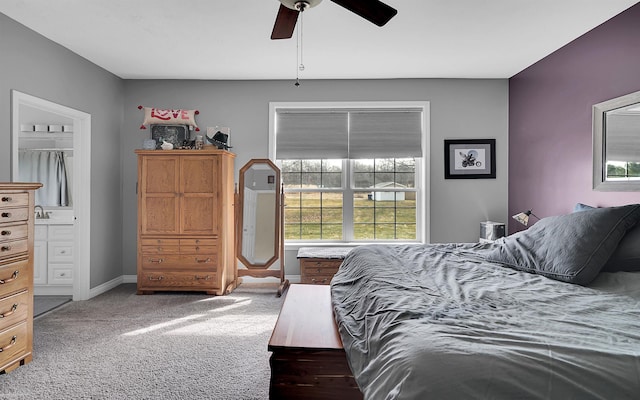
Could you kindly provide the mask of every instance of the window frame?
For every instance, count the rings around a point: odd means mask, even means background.
[[[302,109],[307,108],[315,109],[320,108],[372,109],[387,108],[422,108],[422,132],[421,143],[423,156],[416,159],[415,172],[416,186],[416,240],[401,239],[387,240],[347,240],[353,237],[353,226],[344,223],[344,221],[353,220],[353,194],[362,190],[354,188],[352,162],[349,158],[343,160],[343,189],[326,189],[330,191],[341,191],[343,195],[343,237],[348,239],[336,240],[330,240],[324,239],[311,241],[307,240],[285,240],[285,248],[299,247],[309,244],[316,246],[347,245],[374,243],[428,243],[430,234],[430,192],[429,178],[430,154],[430,105],[428,101],[391,101],[387,102],[371,101],[361,102],[269,102],[269,159],[279,165],[275,157],[276,153],[276,114],[278,109],[283,108],[287,109],[294,108]],[[399,192],[399,188],[389,188],[375,191]]]

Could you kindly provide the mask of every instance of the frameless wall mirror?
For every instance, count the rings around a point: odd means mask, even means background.
[[[280,183],[280,170],[270,159],[252,159],[239,170],[239,191],[236,195],[236,223],[238,235],[237,240],[237,257],[247,269],[238,269],[238,276],[267,277],[279,277],[281,282],[277,293],[279,297],[289,284],[284,275],[284,251],[282,231],[282,191]],[[279,269],[271,267],[279,259]]]
[[[600,191],[640,191],[640,91],[599,103],[593,106],[593,189]]]

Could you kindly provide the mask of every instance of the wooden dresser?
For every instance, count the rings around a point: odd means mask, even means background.
[[[338,270],[347,253],[353,248],[351,247],[302,247],[298,250],[297,257],[300,263],[301,279],[301,283],[306,284],[321,284],[328,285],[335,274]]]
[[[150,294],[156,291],[204,291],[209,294],[223,295],[236,287],[234,207],[234,154],[227,151],[215,149],[199,150],[137,150],[138,164],[138,247],[137,294]]]
[[[43,185],[39,183],[0,183],[0,350],[0,372],[8,372],[32,360],[33,340],[33,253],[34,217],[34,191]]]

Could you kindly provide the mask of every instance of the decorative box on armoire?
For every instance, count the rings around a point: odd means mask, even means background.
[[[34,240],[34,191],[43,185],[39,183],[0,183],[0,372],[8,372],[31,361],[33,356],[33,268]]]
[[[137,294],[151,294],[156,291],[203,291],[209,294],[222,295],[231,292],[236,285],[234,206],[234,154],[224,150],[206,148],[201,150],[135,150],[138,157],[138,235]]]

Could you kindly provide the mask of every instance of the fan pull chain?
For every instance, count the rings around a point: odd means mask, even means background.
[[[304,7],[301,7],[300,12],[300,19],[297,32],[297,36],[296,51],[297,55],[296,64],[296,80],[295,85],[296,87],[300,86],[299,77],[299,71],[304,71],[305,67],[303,61],[303,15]]]

